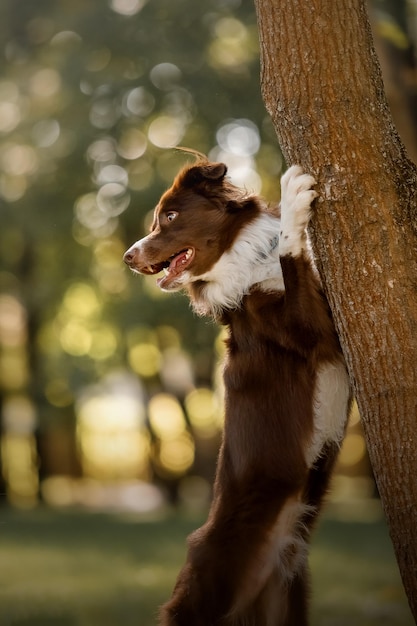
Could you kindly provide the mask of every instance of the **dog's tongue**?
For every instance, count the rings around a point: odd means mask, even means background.
[[[184,251],[179,254],[173,258],[169,266],[169,272],[177,273],[178,271],[182,269],[182,265],[187,261],[187,251]]]
[[[170,262],[169,266],[164,269],[164,275],[156,281],[161,289],[169,289],[170,285],[175,283],[176,277],[180,275],[185,269],[188,265],[192,256],[192,249],[188,248],[174,256]]]

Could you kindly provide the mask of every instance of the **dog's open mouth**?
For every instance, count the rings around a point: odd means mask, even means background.
[[[194,248],[187,248],[170,256],[167,260],[149,267],[149,273],[156,274],[163,270],[165,274],[160,278],[157,281],[158,286],[162,289],[169,288],[172,283],[179,277],[190,264],[194,258],[195,252]]]

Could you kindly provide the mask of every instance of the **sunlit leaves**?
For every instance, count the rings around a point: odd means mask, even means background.
[[[130,200],[130,196],[126,189],[127,177],[126,171],[121,168],[117,169],[117,166],[110,166],[107,170],[107,176],[111,179],[114,174],[119,181],[106,182],[105,184],[101,185],[96,197],[98,209],[109,218],[118,216],[128,207]],[[119,172],[123,171],[123,179],[119,177]],[[125,178],[126,184],[122,183]]]
[[[222,424],[221,420],[222,412],[222,408],[219,404],[215,395],[211,389],[205,388],[198,388],[190,392],[185,399],[185,407],[191,423],[197,434],[202,437],[211,437],[218,432]]]
[[[68,385],[68,381],[60,377],[51,377],[44,388],[45,395],[48,401],[52,406],[60,408],[69,406],[74,402],[74,397]]]
[[[160,148],[171,148],[177,146],[181,141],[185,132],[185,127],[184,123],[180,118],[164,115],[154,119],[150,124],[148,134],[150,141],[156,146]]]
[[[107,67],[110,62],[112,57],[111,52],[108,47],[103,46],[90,52],[86,62],[86,69],[90,72],[98,72],[103,70]]]
[[[128,16],[132,16],[139,12],[143,7],[146,4],[147,0],[110,0],[110,5],[113,10],[114,11],[122,15]]]
[[[214,38],[208,49],[210,63],[216,68],[238,71],[248,63],[258,54],[256,42],[255,38],[252,39],[248,28],[239,20],[233,17],[220,18],[215,24],[214,29]]]
[[[38,157],[36,152],[32,146],[25,144],[11,143],[4,143],[1,148],[0,165],[3,171],[13,176],[29,176],[35,174],[39,166]]]
[[[88,390],[77,404],[78,428],[77,432],[82,464],[86,475],[99,479],[129,478],[133,476],[148,477],[150,437],[144,425],[144,407],[139,390],[133,381],[128,378],[118,377],[108,380],[106,385]]]
[[[31,77],[29,81],[29,93],[31,94],[35,101],[40,100],[48,107],[48,100],[58,95],[61,88],[61,78],[57,70],[50,68],[42,68],[35,72]]]
[[[132,346],[129,352],[129,363],[132,369],[138,374],[144,378],[153,377],[158,374],[161,366],[161,355],[158,347],[151,343],[139,343],[139,344]]]
[[[113,237],[97,241],[94,247],[94,251],[93,264],[91,269],[92,275],[97,285],[99,285],[103,293],[111,294],[115,297],[126,289],[127,285],[127,272],[120,262],[120,259],[124,251],[124,244],[118,239]]]
[[[135,128],[127,128],[122,132],[117,145],[117,151],[121,157],[129,161],[137,160],[145,153],[147,146],[147,140],[145,134],[141,131]]]
[[[169,91],[176,87],[176,86],[181,80],[182,74],[179,68],[175,64],[166,62],[155,65],[150,72],[150,78],[152,83],[160,90],[165,91]]]
[[[77,241],[85,245],[91,245],[92,239],[88,236],[90,233],[97,237],[109,237],[115,230],[117,225],[115,221],[109,220],[110,216],[105,212],[100,209],[97,200],[97,194],[91,192],[78,198],[75,204],[75,214],[77,219],[81,225],[88,229],[88,233],[78,230],[74,230],[74,236]]]
[[[21,121],[23,112],[22,110],[23,104],[20,100],[20,95],[16,84],[11,81],[2,81],[0,84],[0,133],[9,133],[15,129]]]
[[[45,119],[38,122],[33,126],[32,133],[32,137],[36,145],[40,148],[48,148],[54,144],[59,138],[61,131],[59,122],[56,119],[51,118]]]
[[[258,152],[260,145],[260,140],[259,131],[255,124],[249,120],[234,120],[227,123],[220,127],[216,134],[216,138],[220,147],[224,150],[236,155],[245,156],[252,156]]]
[[[0,294],[0,386],[6,393],[20,391],[27,383],[29,379],[28,362],[28,358],[26,350],[27,336],[27,313],[21,302],[16,298],[10,294]]]
[[[35,175],[39,168],[39,162],[38,155],[32,146],[25,144],[20,144],[12,142],[4,142],[0,149],[0,169],[3,173],[0,179],[0,192],[6,201],[13,202],[19,200],[25,193],[30,184],[30,178]]]
[[[152,184],[155,178],[155,171],[150,162],[144,158],[140,160],[135,160],[128,164],[126,167],[129,177],[129,187],[133,190],[138,192],[147,190]]]
[[[87,150],[87,157],[92,166],[93,179],[98,189],[96,193],[90,192],[77,198],[74,207],[76,217],[79,223],[87,229],[94,238],[110,236],[116,230],[118,222],[114,219],[127,209],[130,202],[130,195],[128,189],[129,179],[127,170],[118,163],[118,158],[116,142],[110,137],[106,137],[91,143]],[[93,241],[84,231],[76,230],[75,235],[79,242],[88,245]]]
[[[24,345],[27,339],[27,327],[26,329],[27,317],[26,312],[20,301],[11,295],[7,294],[0,294],[0,342],[3,347],[8,348],[16,347]]]
[[[96,291],[86,283],[74,283],[67,289],[60,308],[53,322],[46,325],[39,336],[40,344],[46,353],[53,353],[58,342],[65,353],[73,357],[88,357],[92,360],[98,362],[108,359],[116,353],[119,340],[118,331],[114,326],[103,320],[102,315],[103,304]]]
[[[162,474],[183,474],[192,465],[194,458],[194,443],[190,434],[187,430],[186,420],[182,409],[175,397],[168,394],[161,393],[153,397],[149,404],[149,417],[151,429],[158,438],[158,442],[155,449],[155,456],[154,461]]]
[[[1,448],[2,468],[3,474],[7,483],[7,495],[9,500],[12,504],[26,508],[36,505],[39,483],[37,471],[37,466],[38,462],[35,439],[33,435],[25,435],[17,433],[7,432],[2,437],[0,444]]]
[[[166,297],[155,285],[155,277],[135,280],[121,262],[124,249],[145,231],[144,219],[186,158],[172,149],[183,143],[227,162],[233,181],[258,191],[266,169],[273,161],[272,154],[259,165],[265,143],[278,155],[274,137],[270,139],[263,131],[264,110],[258,91],[257,47],[252,6],[238,0],[210,0],[204,7],[190,0],[150,2],[143,0],[93,0],[87,3],[17,3],[7,0],[13,20],[5,26],[5,63],[0,88],[0,198],[6,217],[1,236],[0,254],[8,271],[0,274],[0,284],[5,293],[0,312],[0,324],[21,323],[19,345],[7,345],[19,335],[2,331],[1,390],[10,394],[35,387],[42,422],[50,410],[57,421],[82,394],[85,399],[77,404],[78,438],[84,472],[94,478],[116,476],[118,463],[123,476],[132,471],[146,478],[151,463],[161,475],[179,477],[190,472],[197,454],[195,440],[209,441],[217,436],[221,425],[221,408],[209,388],[215,360],[211,350],[216,328],[196,322],[186,301],[177,296]],[[140,419],[129,429],[120,415],[126,407],[121,390],[93,390],[86,401],[85,389],[115,370],[127,369],[146,386],[149,397],[160,397],[168,393],[179,405],[181,429],[172,437],[162,425],[163,417],[154,418],[153,443]],[[145,402],[139,402],[141,412],[147,409]]]
[[[123,98],[123,111],[127,116],[132,115],[145,118],[152,113],[155,106],[155,98],[145,87],[136,87],[126,92]]]
[[[162,439],[166,439],[175,438],[181,435],[186,429],[186,421],[181,407],[175,397],[168,394],[158,394],[151,399],[148,410],[150,423],[152,429],[155,434]]]
[[[166,478],[171,478],[174,476],[181,476],[186,473],[192,465],[194,460],[194,441],[189,433],[185,432],[174,439],[167,439],[160,442],[158,452],[155,457],[155,463],[159,468],[159,473]]]
[[[261,193],[262,181],[257,171],[257,167],[254,158],[260,147],[260,135],[257,126],[249,120],[245,119],[233,119],[221,126],[217,131],[216,136],[218,147],[213,150],[210,155],[213,159],[225,162],[228,166],[228,173],[234,183],[238,186],[246,188],[249,192]]]

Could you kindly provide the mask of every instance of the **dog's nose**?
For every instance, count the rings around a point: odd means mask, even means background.
[[[130,249],[126,251],[123,257],[124,262],[128,265],[130,266],[134,263],[136,250],[134,248],[130,248]]]

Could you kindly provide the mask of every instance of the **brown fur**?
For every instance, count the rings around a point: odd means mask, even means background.
[[[207,522],[189,537],[187,562],[180,573],[172,597],[160,612],[160,625],[168,626],[306,626],[309,580],[306,554],[310,531],[321,505],[338,449],[338,442],[327,441],[312,465],[308,465],[307,454],[314,432],[315,409],[314,405],[318,374],[322,365],[341,362],[341,351],[325,298],[308,254],[304,252],[296,257],[289,255],[279,258],[286,291],[266,291],[256,284],[243,297],[238,307],[223,309],[215,314],[229,329],[224,377],[225,387],[225,428],[218,463],[213,500]],[[164,260],[183,249],[192,247],[195,252],[188,271],[194,278],[210,270],[225,252],[231,249],[243,227],[253,222],[265,209],[259,198],[247,196],[224,179],[225,165],[202,162],[181,171],[172,186],[161,198],[150,234],[126,253],[125,260],[135,271],[156,274]],[[210,303],[205,303],[206,280],[197,280],[183,285],[198,310],[211,311]],[[171,223],[165,220],[170,210],[179,213]]]

